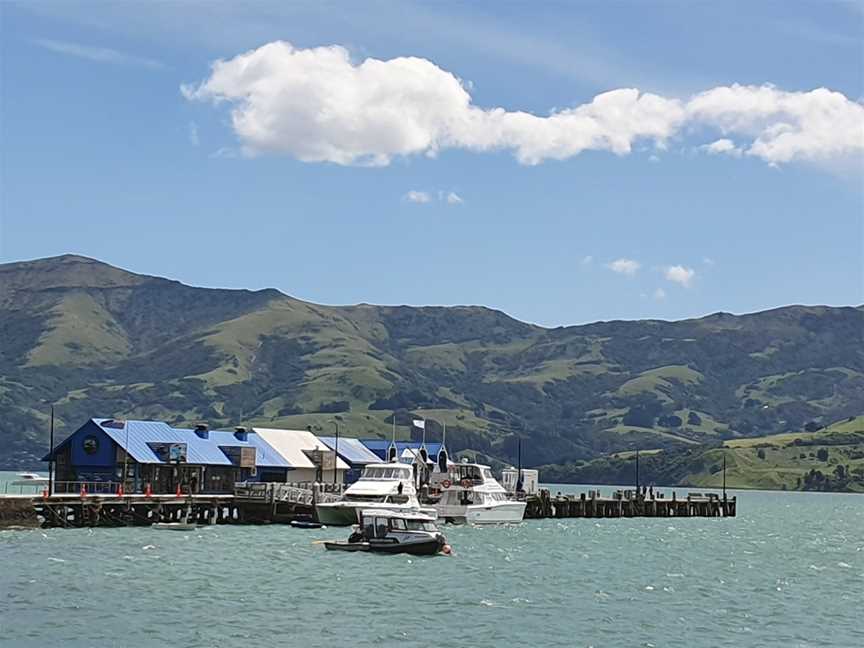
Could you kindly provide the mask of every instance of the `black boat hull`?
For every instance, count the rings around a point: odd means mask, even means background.
[[[353,552],[366,552],[388,554],[406,554],[418,556],[434,555],[442,551],[443,545],[437,538],[413,542],[341,542],[324,542],[325,548],[329,550],[337,550]]]

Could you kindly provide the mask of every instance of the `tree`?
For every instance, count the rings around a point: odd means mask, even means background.
[[[820,461],[827,462],[829,457],[829,453],[827,449],[825,448],[820,448],[817,452],[817,457]]]
[[[701,417],[695,412],[691,411],[688,415],[687,421],[689,425],[701,425],[702,421]]]
[[[762,460],[765,460],[766,457],[765,452],[763,448],[759,448],[757,452],[757,456]]]
[[[815,432],[821,429],[820,425],[814,421],[809,421],[804,427],[804,431],[811,433]]]

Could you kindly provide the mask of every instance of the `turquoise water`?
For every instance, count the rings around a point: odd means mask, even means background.
[[[347,536],[345,530],[301,530],[288,527],[212,527],[191,534],[147,529],[0,531],[0,644],[4,646],[344,646],[358,647],[451,645],[481,648],[504,646],[736,646],[863,646],[861,604],[864,593],[864,497],[853,495],[739,492],[739,517],[731,519],[544,520],[497,528],[444,527],[455,557],[409,558],[327,552],[312,540]]]

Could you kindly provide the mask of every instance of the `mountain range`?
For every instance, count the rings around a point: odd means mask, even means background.
[[[46,450],[50,407],[55,407],[59,440],[92,416],[156,419],[183,426],[203,421],[214,427],[246,424],[330,431],[337,422],[343,435],[388,437],[395,417],[399,436],[417,435],[410,420],[424,417],[429,438],[439,440],[445,422],[449,447],[496,461],[514,463],[520,438],[525,465],[568,465],[634,449],[677,451],[744,438],[814,429],[864,413],[864,307],[791,306],[740,316],[722,313],[681,321],[614,321],[555,328],[536,327],[485,307],[325,306],[298,300],[273,289],[254,291],[191,287],[169,279],[135,274],[83,256],[64,256],[0,265],[0,468],[32,467]]]

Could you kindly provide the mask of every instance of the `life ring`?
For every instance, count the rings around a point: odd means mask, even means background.
[[[472,480],[471,480],[467,478],[463,478],[460,483],[463,488],[467,489],[471,487],[473,485]]]
[[[442,489],[448,489],[451,487],[452,483],[449,479],[446,479],[441,482]]]

